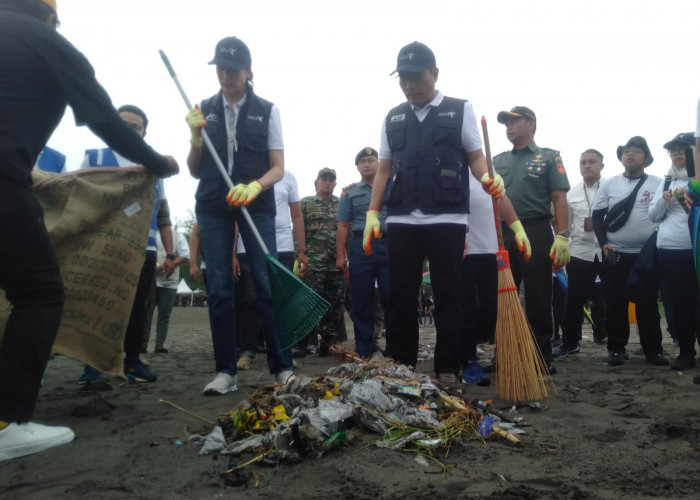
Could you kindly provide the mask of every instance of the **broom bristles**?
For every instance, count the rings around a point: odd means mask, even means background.
[[[305,337],[319,322],[330,306],[330,304],[273,257],[268,254],[266,258],[270,283],[280,339],[281,351],[292,347]]]
[[[517,290],[509,267],[503,267],[498,270],[498,308],[495,338],[496,380],[499,397],[503,400],[517,402],[547,399],[547,385],[554,391],[554,386],[548,373],[547,368],[519,299]]]

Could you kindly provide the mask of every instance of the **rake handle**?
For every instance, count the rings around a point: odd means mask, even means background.
[[[217,152],[212,143],[205,128],[201,128],[200,132],[204,141],[222,176],[229,189],[234,187],[233,183]],[[191,103],[174,70],[169,59],[161,48],[159,54],[187,107],[188,111],[192,109]],[[262,249],[264,254],[269,254],[269,251],[257,229],[246,207],[240,206],[241,211]]]

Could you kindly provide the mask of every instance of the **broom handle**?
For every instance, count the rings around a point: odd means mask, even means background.
[[[487,125],[485,116],[482,115],[481,123],[485,147],[485,153],[489,176],[493,179],[494,171],[493,166]],[[495,224],[498,240],[499,250],[504,250],[504,246],[500,213],[497,199],[494,196],[492,200]]]
[[[203,140],[207,147],[229,189],[234,187],[231,179],[212,143],[205,128],[203,126],[200,130]],[[192,109],[192,105],[173,68],[167,56],[162,49],[159,52],[160,56],[183,99],[187,107],[188,111]],[[265,254],[269,254],[269,251],[257,229],[246,207],[242,206],[240,208],[244,217]]]

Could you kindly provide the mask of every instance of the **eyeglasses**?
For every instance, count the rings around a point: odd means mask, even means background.
[[[685,153],[685,149],[673,148],[671,149],[669,149],[668,152],[669,156],[673,156],[680,155]]]

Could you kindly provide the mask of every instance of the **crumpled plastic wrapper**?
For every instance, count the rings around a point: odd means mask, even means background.
[[[191,442],[203,442],[199,455],[204,455],[217,452],[223,449],[226,445],[226,441],[221,427],[217,425],[212,430],[207,436],[197,435],[193,435],[189,438]]]
[[[351,404],[338,401],[328,400],[319,400],[318,407],[306,410],[303,414],[305,414],[310,424],[317,428],[326,436],[332,436],[338,429],[338,423],[351,417],[353,413],[353,407]]]

